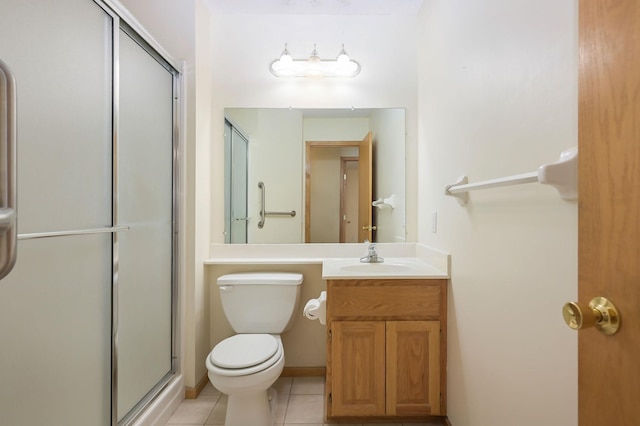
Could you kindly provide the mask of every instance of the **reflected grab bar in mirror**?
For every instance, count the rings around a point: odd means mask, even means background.
[[[258,182],[258,186],[261,190],[261,201],[260,220],[258,224],[258,228],[261,229],[264,227],[266,216],[285,216],[296,217],[296,211],[294,210],[287,212],[266,211],[265,200],[265,184],[261,181]]]

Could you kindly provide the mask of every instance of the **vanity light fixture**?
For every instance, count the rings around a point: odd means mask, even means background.
[[[287,43],[280,57],[272,62],[269,67],[270,72],[277,77],[302,77],[319,79],[326,77],[347,78],[354,77],[360,73],[361,67],[357,61],[350,59],[343,46],[336,59],[321,59],[317,51],[315,43],[309,59],[294,59],[288,51]]]

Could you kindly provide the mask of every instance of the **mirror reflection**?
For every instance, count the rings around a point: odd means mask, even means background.
[[[285,109],[225,108],[225,243],[329,243],[374,241],[379,242],[404,242],[406,238],[405,225],[405,109]]]

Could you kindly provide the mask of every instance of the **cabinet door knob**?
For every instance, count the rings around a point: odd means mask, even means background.
[[[599,331],[607,335],[615,334],[619,329],[621,320],[619,312],[613,303],[604,297],[596,297],[590,301],[588,305],[577,302],[569,302],[564,305],[562,311],[564,320],[567,325],[574,330],[578,330],[595,326]]]

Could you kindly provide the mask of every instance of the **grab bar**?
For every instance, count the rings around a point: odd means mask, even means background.
[[[285,216],[296,217],[296,211],[294,210],[288,212],[266,211],[265,200],[265,184],[261,181],[258,182],[258,186],[261,190],[261,201],[260,220],[258,224],[258,228],[261,229],[264,227],[265,219],[266,221],[266,216]]]
[[[17,239],[20,240],[25,240],[43,238],[57,237],[70,236],[83,235],[107,233],[113,233],[122,231],[126,231],[131,228],[127,226],[112,226],[114,227],[97,228],[76,230],[60,231],[56,231],[36,233],[18,234]]]
[[[578,147],[573,147],[562,152],[559,159],[556,163],[543,165],[539,167],[537,171],[483,181],[475,183],[468,183],[468,176],[462,176],[453,184],[445,186],[445,195],[456,197],[460,205],[467,205],[469,198],[468,192],[473,190],[493,188],[537,182],[555,187],[563,200],[574,200],[578,198],[577,185],[577,171],[578,151]]]
[[[15,77],[7,65],[0,59],[0,99],[4,100],[0,104],[0,170],[5,170],[5,175],[0,177],[0,280],[9,274],[16,262],[17,231],[16,222],[16,129],[17,121],[16,116],[17,106]]]

